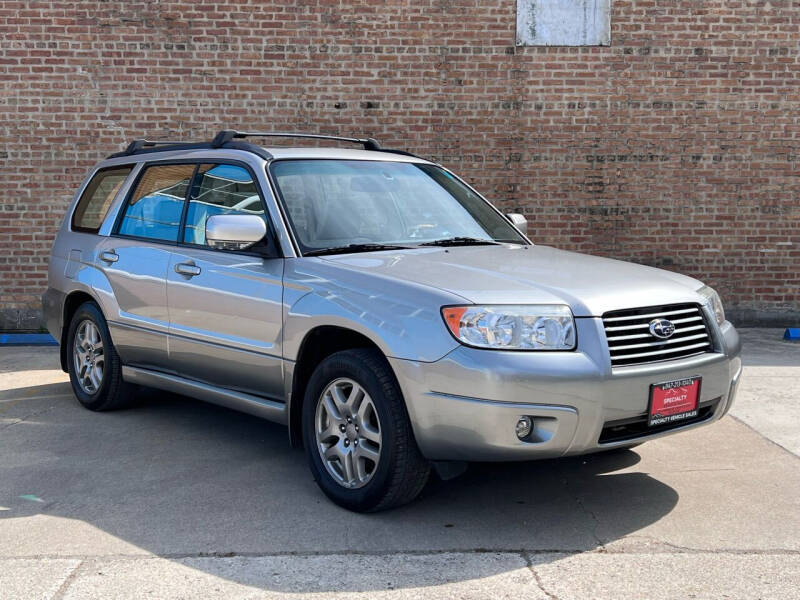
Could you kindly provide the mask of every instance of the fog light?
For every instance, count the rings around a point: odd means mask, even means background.
[[[521,440],[529,436],[532,430],[532,421],[530,417],[526,416],[521,416],[516,425],[516,433],[517,437]]]

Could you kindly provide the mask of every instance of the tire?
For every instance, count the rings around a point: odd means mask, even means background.
[[[336,504],[355,512],[375,512],[408,503],[418,496],[428,479],[431,464],[421,455],[415,440],[400,388],[385,358],[379,351],[368,349],[355,349],[335,353],[322,361],[312,375],[305,393],[302,424],[304,445],[310,469],[321,490]],[[349,450],[352,479],[347,483],[346,457]],[[323,454],[326,450],[336,456],[331,460],[324,460]],[[341,400],[346,396],[350,404],[336,404],[335,397]],[[374,462],[369,456],[378,456]],[[347,422],[348,413],[352,420]],[[327,431],[333,432],[326,438]]]
[[[67,367],[73,391],[81,405],[92,411],[107,411],[125,407],[133,397],[133,386],[122,381],[122,367],[120,359],[112,343],[107,324],[98,306],[93,302],[86,302],[77,309],[70,321],[66,342]],[[79,364],[81,357],[76,355],[76,336],[83,352],[83,356],[91,356],[89,366],[100,367],[101,374],[92,378],[88,376],[89,371],[83,368],[87,363]]]

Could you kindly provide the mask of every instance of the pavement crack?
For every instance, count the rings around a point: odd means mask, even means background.
[[[754,433],[766,441],[770,444],[779,448],[796,459],[800,459],[800,455],[772,439],[742,419],[732,414],[728,415],[735,421],[741,424]]]
[[[68,589],[75,580],[79,572],[85,563],[85,560],[80,560],[78,564],[74,567],[59,587],[58,589],[52,597],[51,600],[61,600],[65,595]]]
[[[7,429],[13,426],[26,421],[30,419],[47,413],[55,409],[59,405],[53,405],[46,408],[29,414],[19,418],[13,420],[9,423],[0,426],[0,431]]]
[[[664,548],[668,550],[683,554],[756,555],[800,555],[800,550],[788,548],[774,548],[770,549],[748,548],[701,548],[677,544],[646,535],[640,534],[627,535],[625,539],[630,540],[642,540]],[[606,548],[604,552],[616,554],[622,554],[639,553],[639,551],[619,550],[612,548]]]
[[[590,528],[590,532],[593,539],[598,548],[601,552],[605,550],[605,544],[599,536],[597,532],[600,525],[600,522],[595,512],[586,507],[582,499],[571,491],[569,484],[569,480],[566,478],[562,478],[562,483],[566,492],[575,502],[583,513],[587,515],[592,521],[594,525]]]
[[[547,556],[551,555],[568,556],[587,554],[650,555],[655,553],[651,550],[615,548],[613,546],[600,549],[586,550],[571,548],[555,549],[527,549],[515,548],[473,549],[455,548],[443,550],[384,550],[366,551],[344,550],[340,552],[324,551],[288,551],[260,552],[234,551],[143,554],[125,554],[121,553],[103,554],[28,554],[9,556],[0,556],[0,565],[5,561],[28,560],[49,560],[53,559],[70,560],[154,560],[158,559],[177,560],[202,558],[217,559],[244,558],[296,558],[333,557],[342,556],[343,551],[349,556],[375,557],[404,555],[405,556],[436,556],[454,554],[485,555]],[[800,556],[800,549],[772,548],[726,548],[710,549],[694,548],[653,540],[644,536],[630,536],[625,539],[650,539],[665,547],[676,551],[675,554],[697,554],[787,556]]]
[[[544,585],[539,575],[534,566],[530,553],[522,552],[521,556],[525,562],[528,569],[532,575],[537,586],[546,596],[552,600],[560,600],[560,598],[555,594],[549,591]]]
[[[72,393],[63,393],[59,394],[48,394],[42,395],[24,396],[5,398],[0,398],[0,404],[7,404],[14,403],[22,401],[33,400],[52,399],[56,398],[69,397],[73,395]]]

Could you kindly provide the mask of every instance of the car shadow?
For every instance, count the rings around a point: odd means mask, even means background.
[[[645,528],[671,511],[679,497],[675,490],[647,474],[634,470],[640,456],[632,450],[537,462],[472,465],[461,477],[443,482],[434,477],[415,503],[390,511],[366,515],[350,513],[330,503],[316,487],[301,451],[289,448],[285,427],[183,397],[153,390],[140,392],[135,407],[111,413],[93,413],[82,409],[74,398],[63,395],[69,384],[53,384],[50,399],[23,389],[16,392],[31,399],[5,405],[0,424],[0,493],[0,520],[42,515],[84,523],[147,552],[177,560],[195,559],[190,566],[240,583],[291,592],[291,578],[265,584],[240,569],[227,570],[221,561],[203,559],[208,555],[246,557],[296,555],[312,557],[352,553],[369,556],[398,553],[487,552],[589,551]],[[335,582],[321,572],[309,591],[325,592],[379,589],[373,577]],[[511,569],[507,561],[484,560],[466,570],[454,568],[446,576],[451,580],[474,580]],[[50,549],[61,554],[80,554],[72,535],[53,530],[45,535]],[[414,580],[415,587],[440,583],[440,571]]]

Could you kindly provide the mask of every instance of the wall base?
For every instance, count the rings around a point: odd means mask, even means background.
[[[42,310],[35,308],[0,308],[0,332],[38,332],[43,330],[45,326]]]

